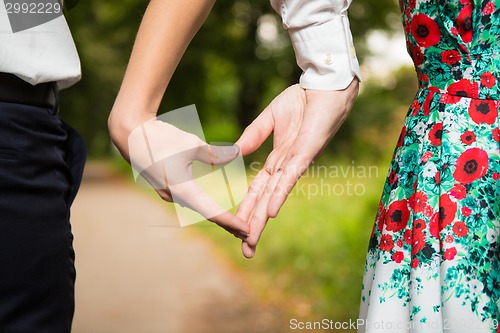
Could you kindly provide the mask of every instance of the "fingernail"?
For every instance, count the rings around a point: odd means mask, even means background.
[[[232,146],[221,146],[221,149],[224,155],[227,156],[235,156],[239,154],[239,147],[234,145]]]
[[[235,145],[234,145],[230,147],[231,149],[232,154],[234,155],[238,155],[240,151],[240,150],[239,146]]]

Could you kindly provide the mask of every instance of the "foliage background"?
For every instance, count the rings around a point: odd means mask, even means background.
[[[299,81],[300,70],[295,64],[294,54],[286,32],[280,26],[280,19],[272,10],[267,0],[218,0],[210,16],[191,44],[172,80],[160,109],[160,113],[191,104],[197,105],[206,133],[207,139],[211,141],[234,141],[243,128],[284,88]],[[75,86],[62,92],[62,113],[65,119],[80,130],[87,142],[91,156],[107,156],[112,150],[107,131],[106,121],[119,87],[140,21],[149,1],[123,0],[118,3],[94,0],[87,0],[66,13],[82,60],[83,80]],[[386,147],[386,138],[381,133],[399,131],[399,125],[393,126],[393,115],[401,119],[401,106],[405,106],[411,99],[415,89],[415,82],[411,69],[395,73],[391,86],[370,79],[362,84],[363,90],[349,119],[335,140],[336,144],[331,149],[341,154],[361,150],[363,157],[379,158]],[[371,30],[379,30],[390,34],[401,31],[397,3],[393,0],[358,0],[352,4],[349,12],[353,34],[361,63],[370,53],[365,40]],[[269,18],[273,19],[279,34],[278,41],[266,42],[259,38],[259,28],[265,19],[269,23]]]

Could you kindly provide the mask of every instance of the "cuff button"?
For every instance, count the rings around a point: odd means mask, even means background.
[[[333,64],[333,57],[331,53],[326,53],[324,60],[324,62],[326,65],[330,65]]]

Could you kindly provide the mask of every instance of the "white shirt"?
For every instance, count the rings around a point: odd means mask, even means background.
[[[2,1],[0,1],[0,72],[13,74],[34,85],[40,83],[56,81],[60,89],[66,88],[80,80],[81,74],[80,62],[77,51],[68,26],[64,16],[60,16],[53,20],[38,26],[19,32],[13,33],[10,24],[6,9]]]
[[[361,81],[360,70],[354,47],[347,14],[347,10],[353,0],[270,0],[272,6],[282,17],[284,28],[288,30],[295,52],[298,65],[303,71],[299,84],[305,89],[326,90],[341,90],[346,88],[356,76]]]

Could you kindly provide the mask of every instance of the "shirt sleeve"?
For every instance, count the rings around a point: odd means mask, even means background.
[[[325,90],[341,90],[346,88],[356,76],[361,81],[360,70],[349,25],[347,10],[352,0],[270,0],[273,8],[281,15],[284,28],[288,30],[295,52],[297,63],[303,71],[300,80],[301,87],[306,89]]]

